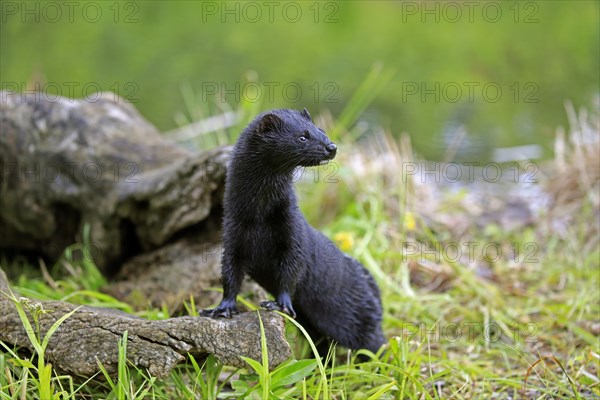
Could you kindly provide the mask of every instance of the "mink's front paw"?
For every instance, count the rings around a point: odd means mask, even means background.
[[[222,301],[216,308],[212,309],[200,310],[200,316],[206,317],[217,318],[221,317],[228,318],[232,318],[233,314],[234,315],[240,314],[235,305],[235,304],[227,301]]]
[[[234,308],[228,308],[224,309],[214,308],[216,309],[211,309],[201,310],[200,315],[201,316],[206,317],[217,318],[221,317],[226,318],[232,318],[233,315],[236,315],[240,313]]]
[[[278,301],[265,301],[260,303],[260,306],[270,311],[277,310],[285,313],[295,319],[296,318],[296,314],[292,306],[291,300],[288,295],[282,295],[278,297]]]

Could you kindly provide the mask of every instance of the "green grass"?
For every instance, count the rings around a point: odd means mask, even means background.
[[[0,361],[0,365],[5,374],[2,384],[2,398],[10,398],[5,390],[12,394],[14,398],[32,395],[42,399],[52,400],[67,397],[77,392],[73,386],[73,379],[69,376],[60,376],[55,373],[51,364],[45,362],[45,354],[50,338],[64,321],[77,311],[77,308],[59,318],[48,330],[43,338],[40,333],[39,316],[47,312],[40,303],[34,303],[26,298],[17,298],[11,293],[2,293],[13,303],[22,322],[29,340],[34,348],[34,355],[29,359],[20,357],[16,352],[0,340],[0,347],[5,353]],[[6,356],[11,364],[15,366],[15,369],[11,369],[6,366]],[[65,390],[66,383],[69,390]]]
[[[0,399],[57,398],[121,399],[224,398],[275,399],[379,399],[590,398],[600,396],[599,292],[598,237],[589,223],[597,218],[592,196],[582,198],[580,211],[560,234],[548,230],[545,221],[553,215],[538,217],[534,225],[510,233],[492,224],[478,229],[474,224],[459,236],[453,228],[426,221],[427,200],[419,187],[392,168],[394,162],[411,161],[405,142],[382,153],[397,158],[381,167],[361,143],[344,142],[344,137],[355,137],[347,128],[365,106],[358,100],[335,126],[341,142],[334,183],[323,179],[332,171],[321,166],[308,181],[298,183],[301,205],[308,219],[330,236],[338,239],[342,248],[360,260],[372,272],[381,288],[384,308],[384,330],[389,340],[385,353],[373,354],[361,351],[370,361],[357,363],[357,354],[332,347],[329,361],[311,358],[317,351],[301,326],[287,318],[298,334],[292,344],[294,358],[270,370],[267,347],[261,320],[262,361],[248,360],[250,369],[236,369],[219,364],[212,356],[200,363],[190,355],[189,362],[176,367],[168,378],[159,380],[127,363],[127,334],[119,343],[118,377],[111,377],[102,369],[104,383],[74,383],[70,377],[57,375],[43,357],[48,338],[36,336],[35,321],[20,313],[36,351],[31,359],[3,343],[0,358]],[[76,260],[73,247],[66,250],[64,258],[51,270],[60,280],[40,275],[37,268],[26,265],[14,288],[30,298],[65,300],[75,303],[117,308],[133,313],[133,308],[98,291],[106,281],[87,258]],[[506,255],[494,261],[479,253],[471,264],[430,254],[407,254],[406,243],[430,244],[453,240],[499,244],[504,250],[516,245],[536,244],[535,262]],[[440,206],[449,216],[460,212],[464,194],[446,194]],[[137,312],[147,318],[169,318],[167,310],[157,308]],[[370,88],[376,88],[389,75],[375,71],[370,76]],[[190,315],[198,315],[193,299],[186,307]],[[13,298],[19,310],[31,303]],[[362,172],[352,167],[359,157]],[[15,270],[4,261],[3,269]],[[368,92],[365,96],[372,98],[376,93]]]

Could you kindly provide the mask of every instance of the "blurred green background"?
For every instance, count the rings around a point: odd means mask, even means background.
[[[385,1],[313,2],[201,2],[197,1],[97,2],[27,2],[2,0],[0,72],[3,90],[21,90],[40,81],[39,89],[48,93],[82,97],[98,89],[115,91],[135,104],[145,117],[164,131],[177,127],[177,113],[196,114],[189,109],[194,106],[207,116],[237,107],[243,95],[263,109],[283,107],[307,108],[314,114],[328,109],[337,117],[375,65],[393,73],[391,79],[378,81],[383,87],[362,115],[361,133],[381,126],[396,136],[408,131],[419,154],[432,159],[439,158],[462,126],[469,134],[464,143],[466,156],[486,158],[491,148],[538,143],[549,156],[556,126],[567,125],[564,102],[569,99],[576,107],[591,106],[599,90],[599,5],[598,1],[406,2]]]

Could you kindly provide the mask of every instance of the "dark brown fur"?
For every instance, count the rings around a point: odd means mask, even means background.
[[[298,207],[293,185],[293,172],[296,167],[315,166],[333,159],[336,154],[336,148],[323,131],[313,124],[307,111],[280,109],[261,114],[244,130],[235,146],[227,176],[224,203],[224,222],[222,274],[224,298],[217,308],[203,311],[202,315],[216,317],[229,317],[237,313],[236,300],[245,273],[273,295],[276,300],[262,303],[263,308],[281,310],[294,317],[317,339],[321,337],[352,349],[367,349],[376,352],[385,341],[381,327],[382,309],[379,289],[371,275],[358,261],[343,253],[326,237],[307,223]]]

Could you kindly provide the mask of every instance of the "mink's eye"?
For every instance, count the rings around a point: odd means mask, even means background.
[[[306,142],[310,137],[310,135],[308,131],[304,131],[302,134],[298,139],[302,142]]]

